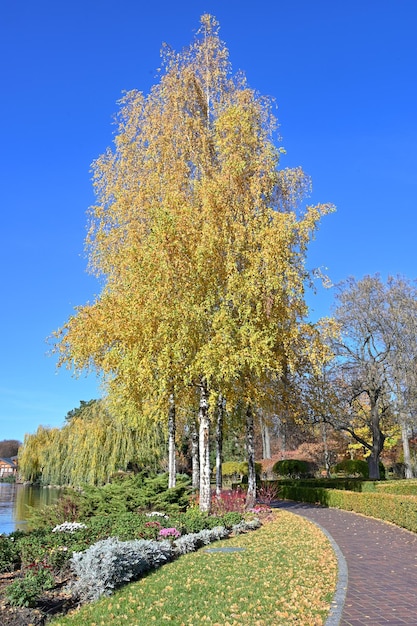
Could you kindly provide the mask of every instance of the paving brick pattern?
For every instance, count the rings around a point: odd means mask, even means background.
[[[417,535],[387,523],[350,512],[285,501],[276,502],[277,508],[285,508],[316,522],[330,534],[338,545],[346,561],[348,570],[348,587],[339,626],[417,626]]]

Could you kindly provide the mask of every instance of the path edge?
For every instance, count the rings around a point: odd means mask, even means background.
[[[339,626],[342,617],[348,586],[348,568],[346,560],[339,546],[329,532],[320,525],[315,522],[313,522],[329,540],[336,555],[338,566],[338,578],[335,593],[331,602],[331,607],[326,621],[324,626]]]
[[[346,560],[339,546],[331,534],[317,522],[302,514],[297,512],[288,506],[288,508],[281,502],[272,504],[272,508],[279,509],[285,509],[294,514],[306,519],[317,527],[328,539],[333,549],[337,559],[338,571],[338,576],[335,593],[331,602],[331,607],[324,626],[339,626],[341,621],[343,611],[348,587],[348,568]]]

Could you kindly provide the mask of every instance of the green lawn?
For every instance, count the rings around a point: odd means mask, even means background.
[[[337,562],[329,541],[311,522],[286,511],[274,511],[271,520],[259,530],[208,546],[166,565],[142,579],[123,588],[112,596],[86,606],[71,614],[51,622],[55,626],[104,626],[113,625],[146,626],[153,622],[159,626],[168,623],[187,626],[205,624],[220,626],[273,626],[297,624],[304,626],[319,626],[325,622],[336,586]],[[212,548],[234,547],[245,548],[241,551],[209,553]]]

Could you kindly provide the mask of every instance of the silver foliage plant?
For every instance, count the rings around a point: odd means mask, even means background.
[[[196,550],[215,541],[227,538],[232,534],[237,535],[260,527],[261,523],[258,519],[248,521],[242,521],[229,530],[221,526],[182,536],[172,542],[168,541],[137,540],[121,541],[117,537],[112,537],[99,541],[82,552],[74,552],[69,564],[77,579],[70,586],[71,593],[84,602],[91,602],[103,596],[109,596],[119,587],[140,577],[150,570],[157,568],[179,556]]]
[[[227,538],[230,535],[231,531],[223,527],[219,526],[209,530],[203,530],[196,533],[189,533],[175,540],[174,545],[174,550],[177,555],[182,555],[196,550],[205,545],[207,545],[212,542]]]
[[[82,552],[75,552],[70,562],[71,568],[78,580],[71,584],[71,592],[85,602],[93,601],[102,596],[110,596],[115,589],[130,581],[138,578],[150,570],[156,568],[173,559],[174,553],[171,544],[165,540],[161,542],[144,540],[121,541],[116,536],[99,541]]]

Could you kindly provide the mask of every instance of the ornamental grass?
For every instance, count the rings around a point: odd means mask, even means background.
[[[270,519],[258,530],[201,548],[198,552],[185,555],[153,572],[140,580],[123,588],[110,597],[85,606],[71,614],[51,622],[51,626],[107,626],[111,624],[137,626],[159,625],[169,623],[179,626],[196,626],[202,624],[221,626],[275,626],[296,624],[306,626],[319,626],[325,623],[336,587],[337,561],[329,541],[317,527],[307,520],[286,511],[273,511]]]

